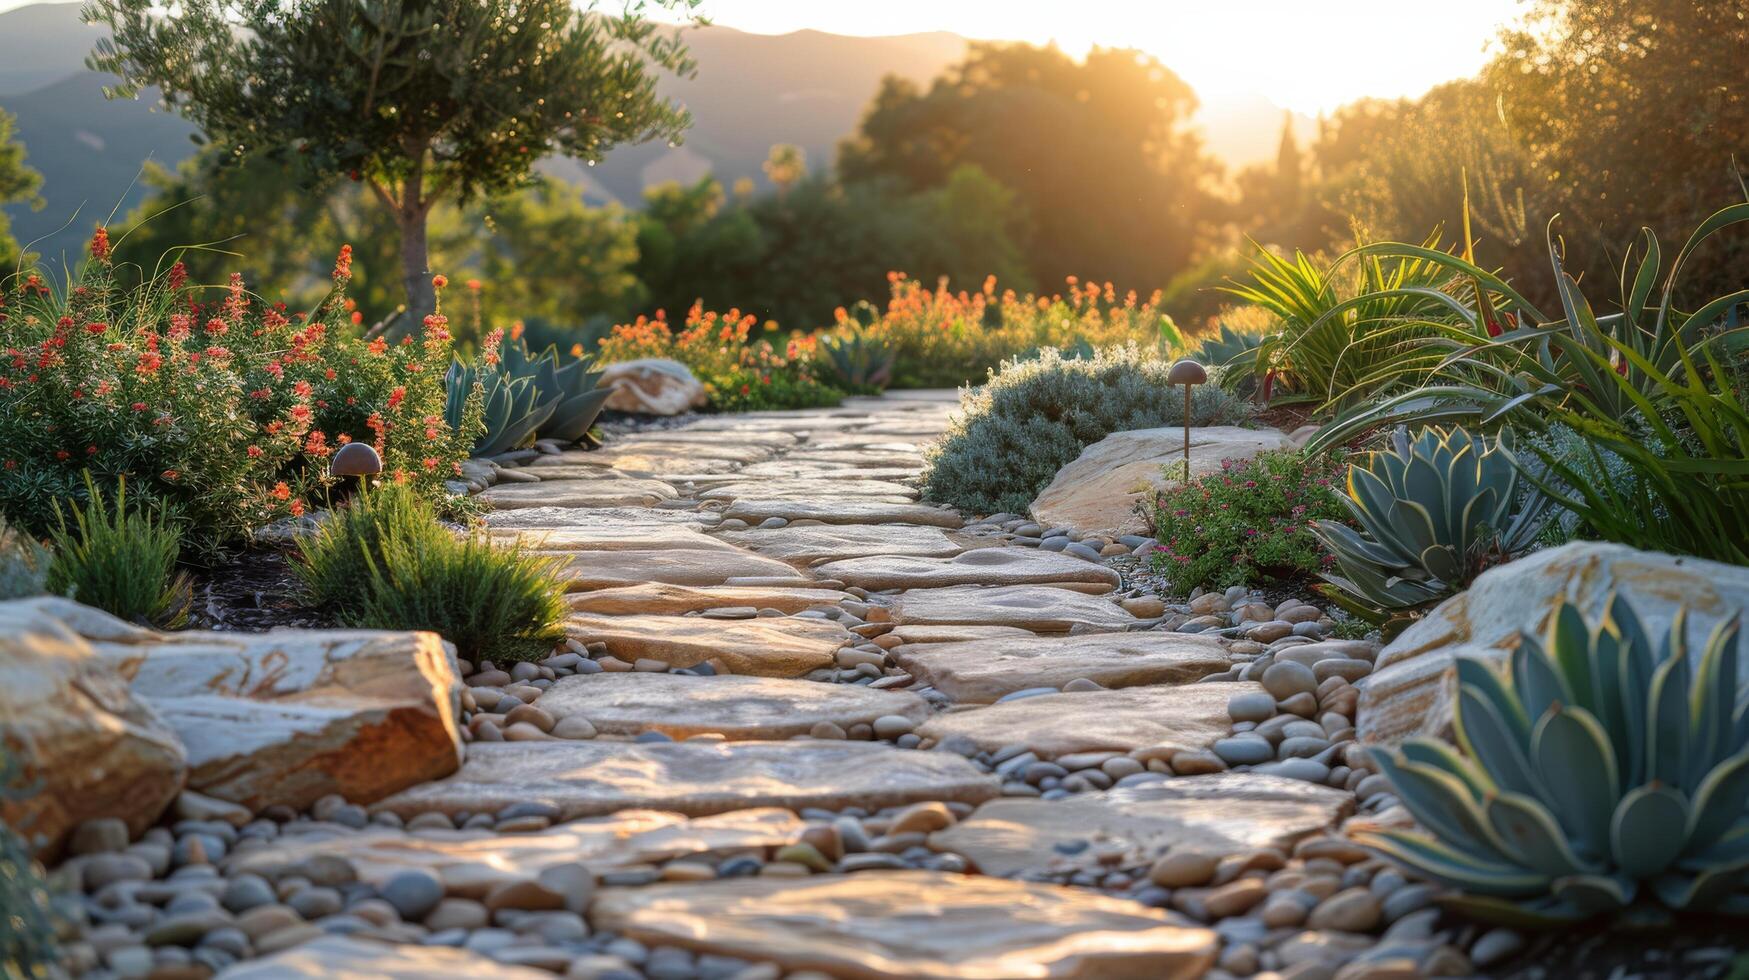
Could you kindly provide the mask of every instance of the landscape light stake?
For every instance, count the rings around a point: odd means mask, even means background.
[[[1184,410],[1182,421],[1184,432],[1184,480],[1188,484],[1190,477],[1190,429],[1192,410],[1192,386],[1207,382],[1207,372],[1203,365],[1192,359],[1186,358],[1178,361],[1171,367],[1167,379],[1169,385],[1183,384],[1184,388]]]
[[[330,475],[334,477],[357,476],[360,493],[365,492],[369,477],[380,474],[382,470],[382,461],[379,455],[370,445],[358,442],[349,442],[339,448],[330,460]]]

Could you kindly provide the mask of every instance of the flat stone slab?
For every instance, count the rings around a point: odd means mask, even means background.
[[[858,448],[826,447],[816,448],[810,443],[787,455],[785,459],[792,462],[809,463],[839,464],[859,468],[885,468],[894,467],[915,469],[924,466],[924,459],[914,446],[907,444],[895,444],[902,448],[891,448],[893,444],[865,446]]]
[[[910,871],[811,876],[797,879],[752,877],[602,890],[590,911],[594,928],[619,932],[650,945],[676,945],[702,952],[777,963],[782,969],[864,980],[1035,978],[1045,977],[1186,980],[1203,975],[1214,963],[1218,943],[1215,933],[1141,904],[1080,889],[937,872]]]
[[[949,538],[940,528],[915,525],[887,524],[878,526],[862,525],[823,525],[791,526],[773,529],[718,532],[720,539],[759,554],[804,568],[827,561],[883,555],[900,555],[924,557],[952,557],[967,549]]]
[[[902,626],[1008,626],[1039,633],[1084,633],[1126,630],[1141,622],[1109,599],[1053,587],[1032,585],[985,588],[976,586],[915,590],[899,596],[891,607],[893,621]]]
[[[1006,876],[1032,871],[1092,868],[1101,852],[1122,847],[1126,863],[1148,863],[1168,850],[1187,850],[1219,858],[1269,847],[1288,849],[1301,837],[1336,825],[1353,810],[1353,794],[1300,780],[1258,774],[1232,772],[1186,777],[1053,801],[1007,798],[986,802],[966,820],[931,835],[930,846],[967,856],[987,875]],[[1072,846],[1085,841],[1093,847]]]
[[[716,487],[701,493],[698,499],[735,501],[741,498],[808,500],[828,500],[848,497],[861,500],[904,503],[916,500],[920,493],[914,488],[903,484],[870,480],[849,481],[800,478],[774,478],[753,480]]]
[[[447,947],[381,943],[330,934],[269,956],[236,964],[222,973],[227,980],[366,980],[478,980],[486,976],[502,980],[551,980],[553,973],[542,970],[506,964],[466,950]]]
[[[730,543],[706,534],[695,528],[676,524],[630,524],[613,528],[592,526],[545,529],[491,528],[492,537],[503,540],[520,539],[528,549],[545,552],[654,551],[709,551],[744,554],[748,553]]]
[[[752,478],[821,481],[896,482],[915,479],[921,475],[921,467],[896,467],[860,468],[845,464],[796,462],[791,457],[747,466],[716,481],[719,486],[734,483],[743,483]]]
[[[573,611],[605,616],[647,614],[670,615],[732,607],[771,608],[791,615],[813,607],[832,606],[852,597],[847,593],[829,589],[776,586],[687,586],[664,583],[645,583],[573,594],[566,599]]]
[[[659,550],[592,551],[575,553],[560,569],[559,574],[566,580],[568,591],[583,591],[618,587],[653,582],[693,586],[719,586],[736,577],[793,579],[798,586],[805,586],[810,580],[788,564],[740,550],[673,549]]]
[[[1216,683],[1124,688],[1120,690],[1049,694],[938,715],[916,730],[921,737],[939,739],[955,735],[971,738],[981,749],[992,751],[1011,744],[1023,744],[1043,758],[1088,751],[1128,751],[1165,745],[1182,750],[1202,750],[1230,733],[1232,723],[1226,709],[1232,696],[1262,690],[1261,685],[1245,682]]]
[[[563,677],[538,698],[537,705],[559,720],[571,717],[586,718],[600,734],[634,736],[654,729],[678,739],[705,733],[720,734],[730,740],[779,740],[806,734],[816,723],[834,723],[845,729],[888,715],[904,716],[920,723],[932,713],[928,703],[913,693],[871,689],[865,686],[737,675],[705,677],[666,673],[601,673]]]
[[[1048,526],[1069,526],[1088,532],[1116,534],[1146,532],[1145,523],[1136,510],[1137,501],[1167,484],[1166,466],[1183,461],[1185,431],[1181,426],[1116,432],[1085,448],[1077,458],[1061,468],[1050,485],[1041,491],[1030,507],[1032,518]],[[1197,476],[1217,471],[1225,459],[1244,460],[1264,451],[1293,449],[1292,439],[1277,430],[1218,426],[1190,428],[1190,471]]]
[[[580,863],[596,870],[669,860],[683,856],[784,846],[798,839],[806,825],[789,809],[762,808],[691,818],[672,812],[632,809],[605,816],[574,820],[537,832],[502,834],[484,830],[422,830],[414,832],[377,826],[357,830],[331,825],[335,829],[282,836],[266,846],[248,850],[226,862],[227,872],[267,872],[317,856],[330,855],[349,860],[361,880],[379,885],[410,867],[430,870],[454,888],[465,878],[468,890],[486,891],[498,883],[533,879],[550,867]]]
[[[599,478],[529,483],[500,483],[489,488],[477,497],[501,510],[529,507],[593,507],[652,506],[663,501],[676,499],[678,495],[673,487],[659,480],[630,478],[605,479]]]
[[[1031,638],[1038,635],[1028,630],[1009,626],[900,625],[893,628],[891,635],[898,639],[902,645],[918,645],[952,643],[963,643],[971,641],[1010,638]]]
[[[714,658],[732,673],[770,677],[797,677],[833,663],[836,651],[857,638],[832,620],[787,617],[723,620],[700,617],[643,615],[613,616],[574,614],[565,621],[567,635],[584,643],[603,642],[611,655],[627,661],[646,658],[664,661],[673,667],[690,667]]]
[[[969,551],[951,558],[924,558],[899,555],[858,558],[831,562],[816,566],[818,574],[872,591],[891,589],[927,589],[966,585],[998,586],[1032,584],[1058,585],[1086,592],[1107,592],[1122,583],[1116,570],[1071,555],[1023,548],[988,548]]]
[[[642,507],[570,507],[541,506],[488,512],[484,518],[485,524],[492,529],[594,529],[624,531],[634,527],[679,527],[697,530],[716,525],[721,519],[717,514],[707,511],[654,509]]]
[[[721,431],[701,431],[696,425],[683,428],[646,431],[619,441],[609,443],[605,448],[612,449],[638,448],[652,446],[681,445],[712,447],[726,445],[762,446],[779,449],[795,446],[799,441],[797,436],[785,431],[744,428],[732,435],[726,435]]]
[[[1223,645],[1212,637],[1166,632],[1150,631],[1071,636],[986,639],[960,643],[935,643],[894,648],[892,655],[899,665],[923,683],[932,685],[955,701],[989,703],[1013,692],[1036,687],[1060,687],[1081,677],[1112,689],[1161,684],[1186,684],[1228,669],[1233,661]]]
[[[859,524],[890,524],[899,523],[960,529],[965,523],[956,511],[918,503],[888,503],[846,498],[828,493],[815,500],[753,496],[738,497],[723,513],[724,519],[740,519],[754,526],[774,516],[792,521],[811,520],[834,525]]]
[[[411,788],[377,803],[372,810],[394,812],[406,818],[425,811],[492,813],[516,802],[533,801],[554,805],[565,819],[612,814],[626,809],[652,809],[698,816],[764,807],[841,809],[851,805],[875,808],[929,801],[981,803],[999,794],[998,780],[954,753],[908,750],[877,742],[803,740],[780,742],[702,742],[634,743],[611,741],[472,742],[461,770],[453,776]]]

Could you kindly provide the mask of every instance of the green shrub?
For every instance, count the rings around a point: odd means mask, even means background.
[[[21,979],[57,976],[56,965],[59,960],[53,910],[42,870],[17,834],[0,821],[0,977]],[[17,763],[0,751],[0,800],[22,791],[13,784],[17,776]]]
[[[538,659],[563,637],[564,587],[554,574],[557,559],[526,553],[519,544],[496,544],[481,531],[457,535],[438,521],[433,508],[410,492],[391,484],[361,494],[331,517],[317,535],[301,543],[297,571],[312,601],[344,625],[363,628],[434,631],[455,644],[459,656],[476,661]]]
[[[32,537],[8,526],[4,520],[0,518],[0,600],[14,599],[46,594],[46,580],[52,559],[51,553]]]
[[[1544,924],[1580,919],[1630,906],[1641,894],[1672,908],[1743,912],[1749,871],[1749,729],[1738,706],[1740,617],[1725,620],[1692,655],[1685,634],[1685,611],[1679,612],[1659,650],[1629,606],[1612,596],[1603,622],[1593,629],[1575,606],[1563,604],[1552,616],[1544,639],[1524,634],[1503,675],[1480,659],[1457,658],[1456,732],[1462,755],[1440,740],[1410,739],[1394,750],[1375,750],[1372,756],[1422,829],[1358,832],[1356,841],[1414,872],[1458,891],[1452,904],[1489,917]]]
[[[925,496],[971,513],[1025,512],[1036,495],[1087,446],[1115,432],[1181,424],[1184,409],[1183,390],[1165,384],[1170,365],[1133,345],[1104,349],[1091,359],[1065,359],[1051,349],[1035,359],[1007,361],[984,385],[963,392],[959,414],[944,437],[926,452]],[[1191,423],[1198,426],[1239,424],[1249,418],[1246,405],[1215,383],[1194,388]]]
[[[446,320],[434,315],[422,340],[400,344],[362,341],[349,321],[343,290],[351,275],[349,249],[342,249],[329,298],[311,315],[286,313],[250,294],[236,275],[223,290],[191,284],[180,262],[135,288],[122,288],[123,271],[111,267],[108,233],[98,230],[80,274],[64,293],[51,289],[42,275],[29,273],[0,281],[0,452],[0,514],[30,533],[45,534],[56,522],[51,502],[81,499],[86,470],[105,485],[124,475],[141,503],[164,502],[184,519],[188,549],[201,558],[246,538],[251,530],[314,504],[325,484],[327,455],[345,441],[368,441],[384,459],[385,472],[438,501],[472,441],[445,424],[443,372],[451,357]]]
[[[1345,515],[1337,493],[1338,469],[1330,460],[1291,452],[1266,452],[1246,461],[1223,461],[1221,470],[1184,484],[1174,482],[1155,496],[1150,508],[1150,524],[1161,549],[1151,558],[1155,569],[1170,580],[1176,593],[1188,594],[1194,587],[1223,588],[1313,577],[1332,562],[1311,530],[1313,520],[1339,520]]]
[[[192,594],[188,577],[176,569],[181,551],[181,534],[166,508],[159,505],[129,506],[126,478],[119,478],[112,507],[87,473],[85,506],[72,509],[71,527],[59,501],[55,502],[57,525],[53,532],[54,553],[45,584],[48,591],[106,611],[126,621],[162,628],[180,627],[185,621]]]

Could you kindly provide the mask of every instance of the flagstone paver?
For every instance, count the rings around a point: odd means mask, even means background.
[[[934,687],[956,701],[966,703],[991,702],[1016,691],[1040,687],[1058,687],[1082,677],[1108,688],[1189,683],[1226,670],[1233,662],[1225,647],[1214,638],[1170,632],[1092,634],[1080,636],[982,639],[961,643],[934,643],[916,647],[900,646],[891,651],[896,662],[920,681]]]
[[[566,633],[582,643],[605,642],[608,652],[629,663],[639,659],[659,660],[673,667],[691,667],[711,659],[722,663],[730,673],[774,677],[796,677],[833,662],[836,651],[854,640],[854,635],[830,620],[787,617],[722,620],[703,617],[645,615],[602,616],[577,613],[566,620]]]
[[[986,587],[969,585],[944,588],[918,589],[905,592],[894,601],[891,608],[892,621],[901,625],[936,626],[1010,626],[1040,633],[1081,633],[1125,630],[1141,625],[1140,621],[1108,598],[1040,585]]]
[[[719,532],[719,539],[765,556],[803,567],[836,560],[884,555],[902,555],[922,557],[952,557],[966,550],[966,546],[956,543],[938,528],[914,525],[889,524],[877,526],[853,525],[796,526],[761,530]]]
[[[563,678],[539,698],[538,705],[557,719],[584,718],[602,735],[634,735],[657,730],[678,739],[705,733],[720,734],[731,740],[779,740],[806,734],[818,724],[834,724],[845,730],[886,717],[902,717],[920,723],[932,712],[920,696],[904,691],[874,690],[863,686],[749,676],[699,677],[668,673],[603,673]]]
[[[967,737],[981,748],[992,751],[1017,743],[1045,758],[1074,753],[1106,750],[1127,751],[1153,747],[1200,751],[1227,735],[1231,726],[1227,703],[1234,695],[1263,690],[1259,685],[1241,682],[1228,684],[1196,684],[1126,688],[1121,690],[1047,694],[939,715],[919,727],[918,733],[928,738]]]
[[[775,517],[788,521],[812,520],[823,523],[852,525],[902,523],[959,529],[965,523],[956,512],[932,505],[908,502],[886,502],[844,498],[827,494],[816,500],[771,497],[753,494],[735,499],[722,513],[723,519],[738,519],[754,525]]]
[[[793,614],[810,608],[835,606],[851,596],[838,590],[809,587],[761,586],[712,586],[696,587],[662,583],[642,583],[635,585],[570,594],[568,602],[572,611],[605,616],[648,614],[673,615],[729,608],[775,609],[786,614]]]

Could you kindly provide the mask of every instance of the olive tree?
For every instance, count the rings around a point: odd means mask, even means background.
[[[640,1],[613,15],[566,0],[177,0],[89,0],[84,16],[112,32],[88,59],[88,66],[120,77],[110,97],[133,97],[150,85],[225,152],[240,159],[263,154],[296,161],[313,179],[344,177],[363,182],[396,220],[407,311],[401,329],[417,325],[436,306],[427,254],[426,220],[435,204],[499,192],[526,181],[536,161],[554,152],[594,162],[617,144],[680,138],[690,119],[683,108],[656,93],[662,71],[690,78],[696,66],[677,34],[646,18]],[[689,10],[698,0],[657,0],[664,7]]]

